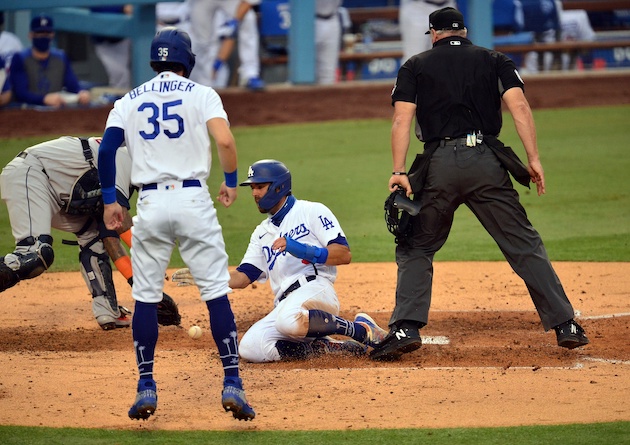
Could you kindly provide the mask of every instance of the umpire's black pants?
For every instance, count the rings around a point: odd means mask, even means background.
[[[496,242],[514,271],[524,280],[546,331],[574,317],[573,309],[551,264],[540,236],[531,224],[508,175],[490,148],[483,144],[473,147],[466,147],[464,138],[442,142],[432,157],[421,198],[422,210],[413,220],[413,232],[408,243],[397,246],[396,253],[398,272],[396,295],[396,305],[390,321],[390,326],[400,320],[417,321],[426,324],[431,303],[434,254],[445,244],[451,228],[455,210],[463,203],[469,207]]]

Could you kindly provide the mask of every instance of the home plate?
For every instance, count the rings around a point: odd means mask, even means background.
[[[422,343],[426,345],[426,344],[441,345],[446,345],[450,344],[450,340],[448,337],[444,336],[422,336]]]

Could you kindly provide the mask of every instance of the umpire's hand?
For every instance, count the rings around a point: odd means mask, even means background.
[[[389,189],[390,193],[395,191],[399,188],[406,190],[406,196],[409,197],[412,193],[412,189],[407,175],[391,175],[389,182]]]

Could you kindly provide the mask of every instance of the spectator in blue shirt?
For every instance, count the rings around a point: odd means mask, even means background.
[[[15,101],[32,105],[45,105],[57,108],[76,103],[83,105],[89,104],[91,97],[90,92],[81,88],[67,56],[62,50],[50,47],[54,36],[54,30],[52,18],[41,14],[31,20],[29,37],[32,41],[32,47],[14,55],[11,63],[10,80],[12,84]]]

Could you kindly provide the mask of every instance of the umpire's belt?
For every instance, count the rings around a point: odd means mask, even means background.
[[[451,146],[462,146],[460,145],[466,146],[467,138],[465,137],[462,137],[458,138],[452,138],[442,139],[438,142],[440,147]]]
[[[286,289],[281,296],[278,301],[279,302],[280,302],[286,298],[289,294],[301,287],[301,285],[300,280],[297,280]],[[316,279],[316,275],[310,275],[305,277],[306,282],[310,282]]]
[[[159,186],[167,190],[178,188],[178,186],[180,183],[182,188],[193,187],[201,187],[201,182],[197,179],[188,179],[183,181],[166,181],[162,183],[158,184],[159,183],[154,183],[144,184],[142,187],[142,191],[153,190],[157,190]]]
[[[477,134],[471,134],[471,138],[470,141],[471,145],[469,145],[469,141],[467,137],[447,138],[441,139],[439,142],[439,147],[451,146],[468,147],[474,147],[483,144],[483,135],[479,134],[481,138],[478,142],[477,138]]]

